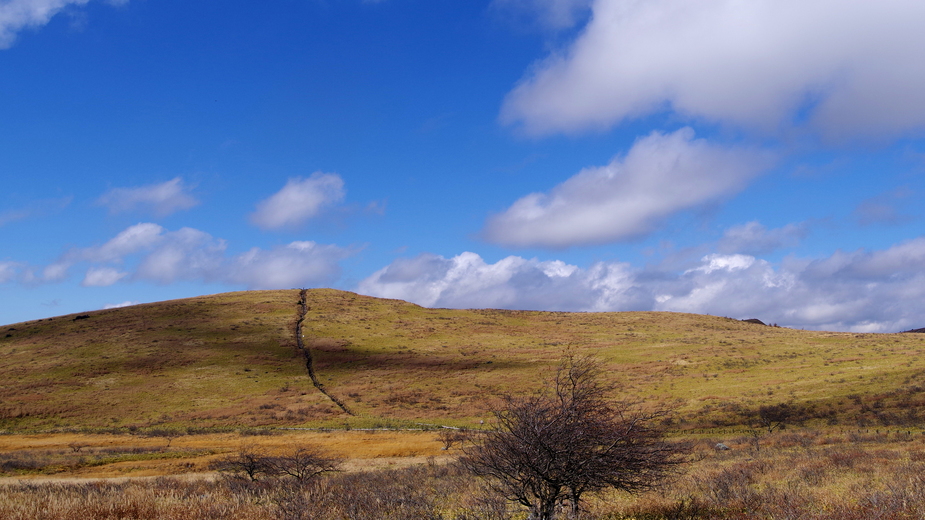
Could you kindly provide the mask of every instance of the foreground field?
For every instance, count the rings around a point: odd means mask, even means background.
[[[925,518],[925,438],[921,434],[860,432],[843,433],[803,430],[774,434],[761,439],[760,450],[755,451],[751,438],[704,438],[688,442],[691,463],[661,490],[636,497],[618,492],[605,493],[589,499],[583,519],[733,519],[756,518],[783,519],[907,519]],[[524,519],[526,514],[488,492],[481,482],[460,471],[449,459],[430,459],[423,463],[382,469],[359,469],[323,476],[304,485],[285,479],[252,483],[245,479],[192,477],[182,478],[131,479],[124,481],[23,481],[0,487],[0,518],[12,520],[117,519],[139,518],[188,520],[225,518],[246,520],[293,519],[431,519],[435,520]],[[717,441],[724,441],[731,449],[723,452],[713,449]],[[324,434],[311,440],[325,443]]]

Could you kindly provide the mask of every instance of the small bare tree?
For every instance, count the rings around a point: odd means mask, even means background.
[[[470,435],[467,430],[444,427],[438,433],[438,438],[443,444],[443,450],[449,450],[458,444],[461,446]]]
[[[263,476],[272,476],[277,474],[277,470],[271,462],[271,460],[262,449],[247,444],[240,447],[237,452],[222,459],[213,464],[214,469],[241,478],[247,477],[251,482],[256,482]]]
[[[324,473],[338,470],[341,463],[340,459],[323,455],[318,449],[311,447],[300,447],[289,453],[272,458],[268,462],[273,468],[277,474],[289,476],[302,483]]]
[[[555,377],[540,393],[527,397],[504,396],[502,406],[495,411],[495,424],[473,445],[465,449],[461,464],[475,475],[486,477],[490,486],[512,501],[518,502],[530,510],[531,518],[546,520],[553,518],[557,505],[568,501],[573,515],[577,516],[582,494],[609,488],[635,492],[652,488],[661,482],[681,460],[678,448],[663,441],[653,422],[664,413],[642,411],[632,402],[611,402],[606,398],[611,388],[603,382],[601,365],[590,358],[578,358],[571,356],[564,360]]]

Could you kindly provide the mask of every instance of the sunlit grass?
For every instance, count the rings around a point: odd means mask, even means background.
[[[674,410],[675,428],[725,427],[745,422],[744,413],[763,404],[792,403],[806,408],[808,424],[878,425],[915,422],[909,411],[925,405],[925,335],[810,332],[756,325],[721,317],[655,312],[589,313],[427,309],[400,301],[371,298],[334,290],[309,290],[305,339],[312,352],[319,380],[358,414],[350,418],[311,385],[293,337],[298,290],[233,293],[88,313],[0,327],[0,428],[15,431],[80,428],[175,426],[234,427],[311,426],[435,423],[474,428],[489,417],[490,406],[500,394],[536,391],[565,352],[594,355],[603,361],[617,386],[616,396]]]

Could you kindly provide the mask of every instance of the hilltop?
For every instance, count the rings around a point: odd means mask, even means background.
[[[299,291],[253,291],[215,295],[71,315],[0,327],[0,428],[9,431],[42,429],[174,426],[225,427],[236,426],[369,424],[386,421],[417,421],[470,427],[485,418],[493,400],[502,393],[536,391],[565,352],[594,355],[606,364],[621,397],[675,410],[674,424],[682,428],[737,425],[761,405],[787,403],[796,407],[799,420],[832,424],[916,424],[925,396],[924,335],[813,332],[762,326],[722,317],[656,312],[585,313],[428,309],[402,301],[373,298],[335,290],[308,290],[303,335],[319,382],[356,415],[348,415],[312,384],[294,335],[300,312]]]

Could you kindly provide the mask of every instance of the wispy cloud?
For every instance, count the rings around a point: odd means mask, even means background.
[[[128,273],[120,271],[111,267],[91,267],[86,273],[81,285],[87,287],[106,287],[114,284],[128,275]]]
[[[783,325],[816,329],[888,332],[925,326],[925,236],[881,250],[839,251],[826,258],[810,259],[787,258],[777,266],[747,254],[709,254],[690,262],[686,270],[667,269],[657,265],[639,269],[622,262],[598,262],[585,269],[558,261],[543,261],[510,256],[490,265],[475,253],[466,252],[450,259],[428,253],[411,259],[399,259],[358,284],[358,291],[368,295],[409,300],[429,307],[530,309],[574,311],[609,311],[650,310],[701,313],[741,318],[756,317]]]
[[[290,178],[282,189],[270,197],[259,202],[255,212],[251,214],[251,222],[262,229],[294,228],[300,226],[329,207],[341,202],[345,198],[344,183],[339,174],[315,172],[308,178]]]
[[[60,198],[39,200],[28,203],[23,207],[16,209],[12,209],[0,212],[0,227],[10,223],[34,217],[38,217],[55,213],[64,209],[71,203],[73,197],[62,197]]]
[[[504,212],[489,218],[483,233],[488,241],[506,246],[560,248],[620,241],[652,232],[662,220],[678,212],[716,201],[738,192],[752,179],[771,165],[772,156],[769,152],[720,146],[695,138],[693,130],[686,128],[670,134],[653,133],[635,143],[625,157],[618,157],[604,167],[587,168],[553,189],[550,193],[534,193],[520,199]]]
[[[574,26],[590,11],[592,0],[493,0],[489,7],[494,11],[504,16],[518,21],[525,20],[530,25],[535,25],[545,29],[557,30],[570,28]]]
[[[906,188],[902,188],[865,199],[854,210],[852,215],[859,225],[864,226],[877,224],[890,225],[896,225],[906,223],[914,218],[910,215],[902,213],[903,202],[912,195],[912,191]]]
[[[808,223],[789,224],[783,227],[770,230],[755,220],[742,225],[732,227],[726,230],[716,249],[721,253],[743,253],[754,255],[769,253],[778,249],[797,246],[801,240],[808,235]]]
[[[0,49],[6,49],[14,44],[17,34],[23,29],[40,27],[45,25],[57,14],[70,6],[81,6],[87,4],[89,0],[5,0],[0,3]],[[109,0],[109,4],[126,4],[128,0]]]
[[[110,213],[141,212],[152,214],[158,216],[165,216],[181,210],[187,210],[199,204],[198,200],[190,194],[192,188],[184,184],[182,178],[178,177],[163,183],[127,188],[114,188],[106,192],[97,200],[97,204],[108,208]]]
[[[13,281],[18,278],[22,268],[22,264],[16,262],[7,261],[3,262],[0,262],[0,284]]]
[[[907,0],[753,0],[749,2],[653,0],[630,2],[623,0],[596,0],[590,23],[565,51],[555,53],[536,66],[508,96],[502,110],[502,121],[520,124],[530,133],[570,132],[606,128],[619,122],[668,109],[683,116],[770,132],[802,123],[833,138],[893,136],[925,127],[925,63],[918,54],[925,44],[925,33],[921,29],[925,14],[925,3]]]

